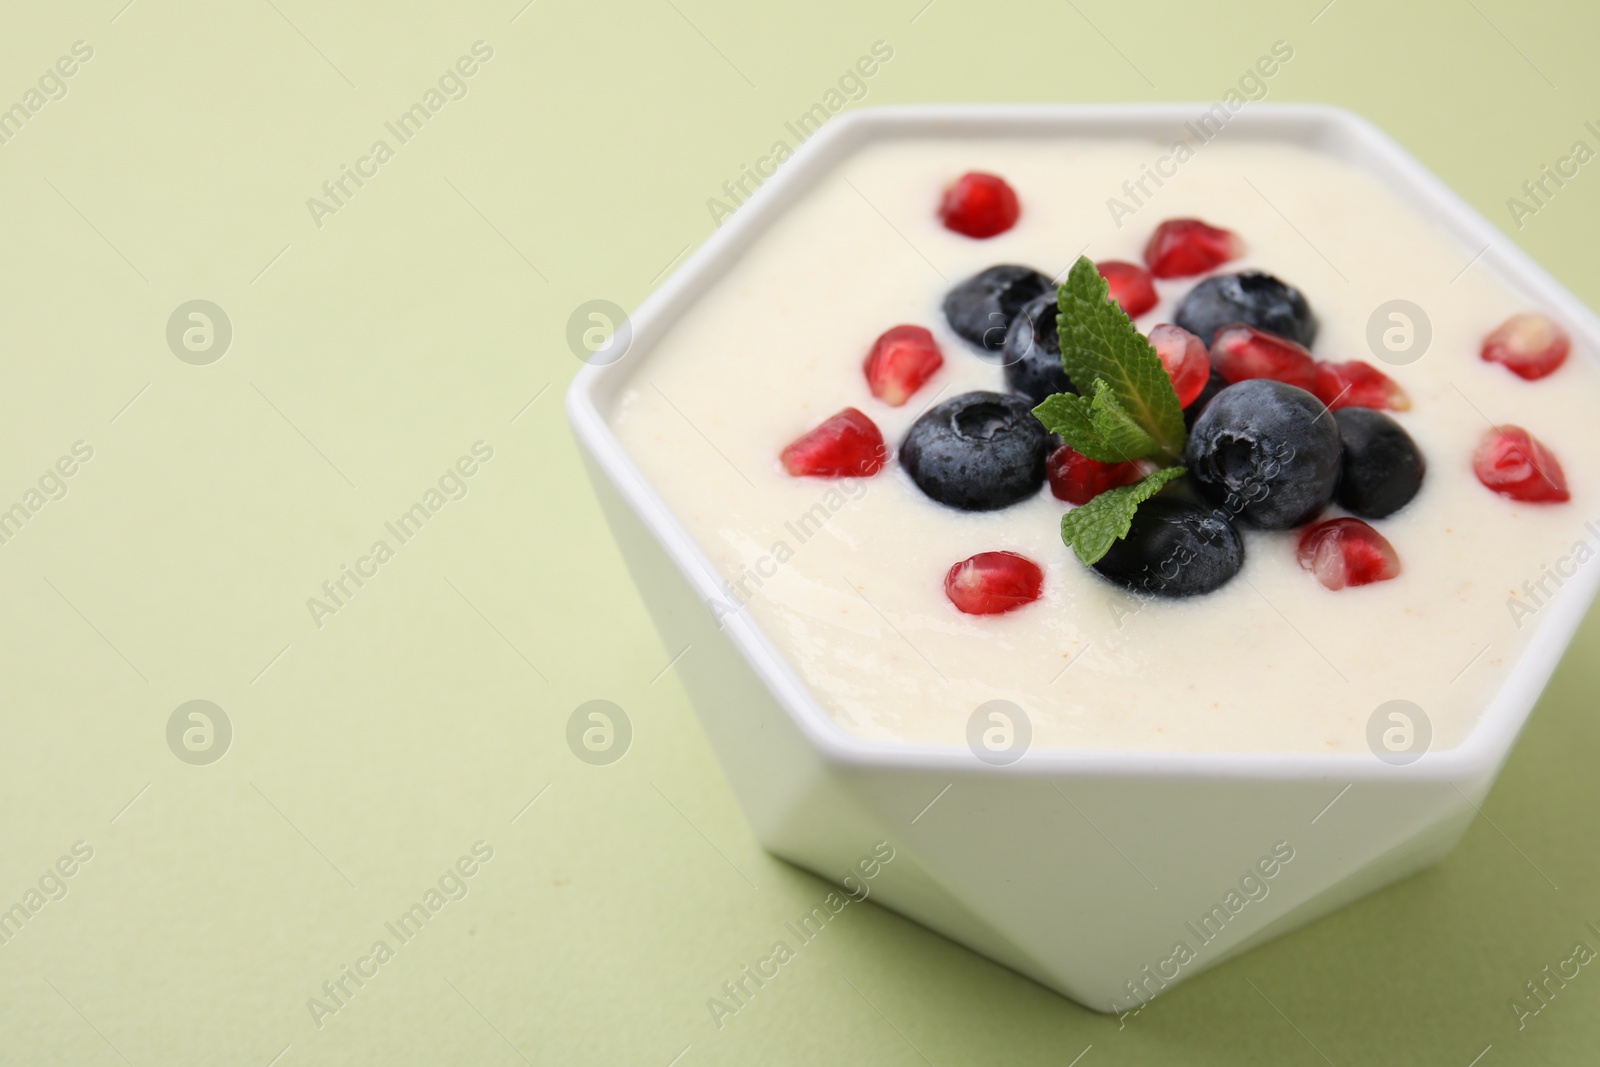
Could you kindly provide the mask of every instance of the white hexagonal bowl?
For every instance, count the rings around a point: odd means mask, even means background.
[[[1126,1009],[1219,962],[1441,859],[1464,833],[1594,595],[1600,568],[1584,568],[1546,608],[1537,633],[1465,743],[1398,768],[1366,755],[1252,754],[1033,750],[1011,767],[984,765],[967,748],[871,742],[837,727],[748,613],[712,615],[724,592],[718,572],[620,445],[605,418],[618,389],[673,323],[801,195],[860,145],[897,136],[1145,137],[1163,142],[1205,107],[1192,105],[948,106],[866,109],[833,119],[635,312],[627,354],[609,366],[585,366],[568,392],[567,410],[605,516],[668,649],[694,648],[676,667],[743,810],[768,851],[837,882],[877,840],[892,842],[897,855],[870,884],[873,899],[1097,1011]],[[1380,130],[1349,112],[1321,106],[1251,104],[1229,121],[1228,137],[1301,143],[1367,169],[1460,242],[1466,256],[1487,246],[1481,265],[1564,318],[1586,351],[1600,350],[1600,320]],[[1296,851],[1256,901],[1237,891],[1241,880],[1280,841]],[[1179,940],[1191,948],[1191,960],[1173,954]],[[918,818],[938,796],[937,817]]]

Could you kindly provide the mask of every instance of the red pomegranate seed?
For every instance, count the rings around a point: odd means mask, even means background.
[[[872,395],[892,406],[901,406],[944,365],[942,354],[931,332],[923,327],[912,325],[899,325],[889,329],[876,339],[865,361],[864,370]]]
[[[1485,434],[1473,456],[1474,470],[1481,483],[1491,490],[1519,501],[1537,503],[1565,502],[1570,500],[1570,493],[1560,464],[1552,452],[1524,429],[1510,424],[1493,428]]]
[[[1316,380],[1315,360],[1307,350],[1294,342],[1240,323],[1234,323],[1217,330],[1210,353],[1212,364],[1230,384],[1254,378],[1270,378],[1314,392]]]
[[[1571,342],[1568,333],[1548,316],[1538,313],[1524,313],[1513,316],[1486,337],[1481,350],[1482,360],[1500,363],[1522,378],[1534,380],[1547,376],[1562,365],[1570,352]]]
[[[1338,518],[1316,524],[1305,531],[1298,544],[1298,561],[1303,568],[1311,572],[1324,587],[1334,591],[1395,578],[1401,572],[1399,557],[1390,542],[1366,522],[1355,518]]]
[[[1158,301],[1152,275],[1139,265],[1122,261],[1110,260],[1096,264],[1099,273],[1108,282],[1110,298],[1119,304],[1130,318],[1136,318],[1154,308]]]
[[[785,470],[791,475],[827,477],[870,476],[882,468],[888,453],[881,432],[868,416],[853,407],[847,407],[784,448],[780,457]]]
[[[1187,408],[1204,389],[1210,377],[1211,361],[1204,343],[1195,335],[1175,325],[1159,324],[1150,331],[1148,339],[1169,375],[1181,407]]]
[[[1205,273],[1243,254],[1244,246],[1238,235],[1228,230],[1214,227],[1198,219],[1182,218],[1164,221],[1158,226],[1144,250],[1144,260],[1156,278],[1184,277]]]
[[[1331,410],[1353,407],[1360,407],[1384,410],[1410,410],[1410,399],[1399,385],[1376,368],[1361,360],[1344,362],[1316,361],[1314,394]]]
[[[951,567],[945,578],[945,590],[949,599],[962,612],[975,615],[998,614],[1013,610],[1038,599],[1042,591],[1043,573],[1040,567],[1027,558],[1011,552],[991,551],[979,553]]]
[[[1100,462],[1083,455],[1067,445],[1062,445],[1047,458],[1047,475],[1052,494],[1058,499],[1077,505],[1082,505],[1107,490],[1132,484],[1143,478],[1143,470],[1137,462]]]
[[[1020,205],[1014,190],[1000,177],[980,172],[970,172],[963,175],[945,191],[939,210],[940,217],[948,229],[975,238],[988,238],[1007,231],[1014,226],[1020,216]]]

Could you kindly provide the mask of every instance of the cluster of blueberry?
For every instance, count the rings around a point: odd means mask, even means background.
[[[1167,368],[1191,431],[1185,458],[1191,477],[1142,507],[1128,534],[1094,565],[1101,574],[1143,591],[1171,596],[1210,592],[1237,573],[1245,557],[1235,521],[1266,529],[1294,528],[1313,520],[1334,498],[1355,516],[1380,519],[1405,505],[1419,490],[1426,464],[1409,435],[1386,413],[1346,401],[1401,409],[1408,405],[1399,387],[1363,363],[1368,388],[1352,398],[1355,385],[1340,364],[1317,364],[1307,352],[1319,326],[1303,293],[1267,273],[1249,272],[1209,276],[1181,300],[1172,323],[1153,328],[1148,337]],[[1029,268],[999,264],[955,286],[942,306],[951,328],[981,352],[999,355],[1010,396],[974,392],[943,402],[914,423],[899,451],[903,466],[927,496],[951,506],[979,511],[1003,507],[1031,496],[1048,477],[1056,497],[1081,505],[1105,490],[1138,481],[1148,470],[1142,462],[1098,463],[1053,440],[1030,412],[1050,394],[1079,391],[1063,370],[1057,333],[1056,288],[1049,278]],[[1133,318],[1157,304],[1152,272],[1126,262],[1100,264],[1114,297]],[[1213,253],[1192,253],[1178,266],[1152,255],[1166,277],[1193,267],[1211,269],[1217,256],[1232,255],[1238,243],[1225,237],[1212,240]],[[1358,580],[1388,576],[1381,565],[1354,576]],[[1166,234],[1191,222],[1175,219]]]
[[[1385,410],[1407,410],[1411,402],[1398,384],[1364,361],[1317,361],[1310,352],[1319,321],[1301,291],[1266,272],[1211,273],[1244,251],[1239,236],[1194,218],[1163,222],[1145,247],[1145,266],[1113,260],[1096,265],[1116,303],[1134,320],[1158,304],[1154,280],[1207,275],[1178,303],[1173,324],[1157,325],[1146,334],[1174,386],[1189,432],[1182,459],[1188,474],[1140,507],[1127,534],[1092,566],[1104,576],[1141,592],[1175,597],[1211,592],[1240,571],[1245,549],[1236,524],[1273,531],[1307,526],[1298,543],[1298,561],[1330,590],[1394,578],[1401,568],[1394,547],[1365,520],[1386,518],[1410,502],[1421,487],[1427,463],[1411,437]],[[1154,468],[1148,461],[1101,462],[1078,453],[1046,430],[1032,410],[1050,394],[1079,392],[1062,367],[1054,281],[1030,267],[1001,263],[960,282],[941,305],[948,326],[983,357],[1000,361],[1009,393],[973,391],[939,403],[913,422],[898,450],[900,464],[925,495],[942,504],[971,512],[1000,509],[1032,497],[1047,480],[1056,498],[1081,506],[1102,492],[1139,481]],[[1561,467],[1549,450],[1518,426],[1499,426],[1488,432],[1473,459],[1484,486],[1519,501],[1543,503],[1569,499]],[[889,457],[880,432],[867,416],[850,407],[789,446],[782,459],[791,475],[874,474]],[[1042,594],[1042,570],[1014,552],[987,552],[954,565],[945,578],[948,597],[964,612],[986,614],[1012,610]],[[901,406],[941,368],[944,359],[930,331],[902,324],[878,337],[865,363],[872,395]],[[1571,340],[1543,314],[1517,315],[1487,337],[1480,354],[1530,381],[1550,374],[1565,360]],[[1009,229],[1021,213],[1015,193],[998,177],[972,173],[950,188],[940,211],[948,228],[981,239]],[[1350,515],[1311,524],[1335,501]]]

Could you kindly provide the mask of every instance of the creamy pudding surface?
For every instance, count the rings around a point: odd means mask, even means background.
[[[1017,703],[1031,719],[1034,748],[1339,753],[1367,752],[1368,717],[1390,699],[1414,701],[1431,720],[1435,750],[1462,742],[1543,619],[1537,582],[1563,557],[1585,558],[1599,546],[1600,495],[1591,469],[1600,457],[1600,380],[1580,337],[1568,362],[1547,379],[1527,382],[1478,356],[1483,337],[1517,311],[1542,310],[1363,171],[1306,148],[1225,139],[1203,146],[1118,226],[1107,206],[1168,149],[1155,141],[957,138],[888,140],[855,153],[805,194],[649,350],[639,349],[611,372],[629,374],[609,418],[632,458],[721,573],[728,603],[749,612],[838,725],[866,739],[963,746],[973,709],[995,698]],[[1214,273],[1262,269],[1301,289],[1322,325],[1312,351],[1321,360],[1367,360],[1397,381],[1411,397],[1411,410],[1392,413],[1416,441],[1429,466],[1419,495],[1396,514],[1372,522],[1401,556],[1397,579],[1331,592],[1296,563],[1298,533],[1240,528],[1246,559],[1238,577],[1206,596],[1140,599],[1081,564],[1059,537],[1064,504],[1049,491],[997,512],[963,512],[929,500],[893,460],[871,478],[835,480],[787,475],[777,457],[788,443],[848,405],[869,415],[892,449],[931,404],[971,390],[1006,391],[1001,367],[950,331],[939,306],[948,289],[999,262],[1027,265],[1059,279],[1078,256],[1141,262],[1144,243],[1165,218],[1197,217],[1241,235],[1247,252]],[[1573,497],[1567,504],[1526,504],[1490,492],[1473,475],[1472,452],[1492,423],[1527,428],[1561,460]],[[1045,570],[1043,598],[1005,615],[963,615],[944,594],[947,569],[978,552],[1021,553]],[[861,365],[875,337],[902,322],[931,329],[944,354],[944,367],[901,408],[872,398]],[[943,188],[972,169],[1004,176],[1022,200],[1021,220],[1000,236],[980,241],[944,229],[936,212]],[[1373,309],[1397,298],[1423,307],[1433,328],[1426,354],[1405,366],[1378,361],[1366,341]],[[1165,321],[1201,276],[1157,281],[1161,304],[1134,320],[1142,332]]]

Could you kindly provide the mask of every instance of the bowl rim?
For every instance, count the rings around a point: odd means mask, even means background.
[[[726,595],[719,572],[623,448],[604,413],[636,361],[705,287],[713,284],[790,204],[860,145],[887,137],[1118,135],[1162,140],[1222,104],[1195,102],[1108,104],[926,104],[865,107],[836,116],[815,132],[631,314],[630,347],[616,362],[582,366],[566,393],[566,411],[578,442],[678,568],[708,611]],[[742,604],[720,619],[732,643],[819,756],[839,766],[937,772],[947,776],[1071,776],[1443,783],[1468,782],[1494,775],[1506,756],[1600,587],[1600,565],[1581,569],[1543,608],[1537,630],[1465,739],[1452,749],[1431,750],[1409,765],[1392,767],[1368,754],[1032,748],[1016,763],[1000,768],[979,762],[965,746],[870,740],[852,733],[834,721]],[[1323,104],[1259,102],[1229,113],[1225,133],[1247,139],[1297,142],[1338,155],[1369,171],[1462,244],[1465,251],[1503,281],[1561,315],[1591,361],[1600,350],[1600,318],[1381,129],[1350,110]]]

